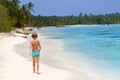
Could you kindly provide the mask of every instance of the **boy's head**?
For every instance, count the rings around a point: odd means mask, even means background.
[[[31,35],[32,38],[37,38],[38,37],[37,33],[32,33],[32,37]]]

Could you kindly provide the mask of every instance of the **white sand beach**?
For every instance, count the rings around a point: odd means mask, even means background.
[[[14,35],[9,33],[1,33],[0,36],[0,80],[113,80],[111,79],[106,79],[106,78],[102,76],[102,77],[96,74],[91,73],[86,70],[79,68],[79,73],[73,73],[72,70],[61,68],[60,69],[58,65],[49,66],[51,65],[48,65],[53,63],[52,60],[47,59],[47,57],[51,57],[49,53],[55,54],[54,53],[58,51],[54,49],[54,45],[59,45],[61,44],[57,44],[57,41],[55,42],[51,40],[46,39],[44,36],[40,36],[42,48],[41,52],[40,67],[40,74],[33,73],[32,68],[31,56],[29,56],[28,52],[24,53],[24,50],[23,53],[29,57],[25,57],[23,56],[14,49],[20,49],[15,47],[18,47],[14,45],[21,45],[22,48],[23,46],[23,49],[18,50],[18,51],[23,52],[21,50],[25,49],[27,52],[27,47],[24,48],[24,45],[29,45],[26,43],[29,43],[28,39],[21,37],[20,38],[21,34],[18,34],[14,33]],[[67,66],[68,67],[72,67],[65,64],[62,64]],[[57,61],[54,61],[54,63],[57,63]],[[58,57],[54,56],[52,56],[56,58]],[[24,36],[23,33],[22,36]],[[76,70],[78,70],[77,68]]]

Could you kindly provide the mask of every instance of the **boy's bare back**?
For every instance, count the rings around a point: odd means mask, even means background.
[[[38,41],[39,40],[33,39],[30,44],[31,44],[32,51],[36,50],[40,50],[41,49],[40,42]]]

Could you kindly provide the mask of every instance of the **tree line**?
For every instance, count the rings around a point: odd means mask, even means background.
[[[120,22],[120,13],[116,12],[117,13],[105,14],[93,15],[92,13],[88,14],[84,13],[86,14],[81,13],[77,16],[72,15],[62,16],[40,16],[42,15],[35,16],[31,14],[31,11],[34,11],[34,4],[31,2],[30,2],[26,4],[22,4],[24,5],[20,6],[20,0],[0,0],[0,32],[8,32],[15,28],[19,28],[29,26],[39,27],[48,26],[59,26],[68,25],[85,24],[119,24]]]
[[[83,14],[81,13],[77,16],[72,15],[64,16],[40,16],[42,15],[37,16],[33,16],[33,18],[35,25],[42,26],[54,26],[69,25],[84,24],[84,25],[88,24],[86,25],[97,24],[119,24],[120,22],[120,13],[116,12],[117,13],[107,14],[103,14],[105,15],[100,14],[98,15],[94,15],[90,13],[91,14]]]

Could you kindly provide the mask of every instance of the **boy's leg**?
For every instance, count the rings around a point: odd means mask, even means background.
[[[32,60],[33,58],[33,72],[35,72],[35,58],[33,56]]]
[[[37,68],[37,72],[39,75],[39,57],[36,57],[36,62]]]

